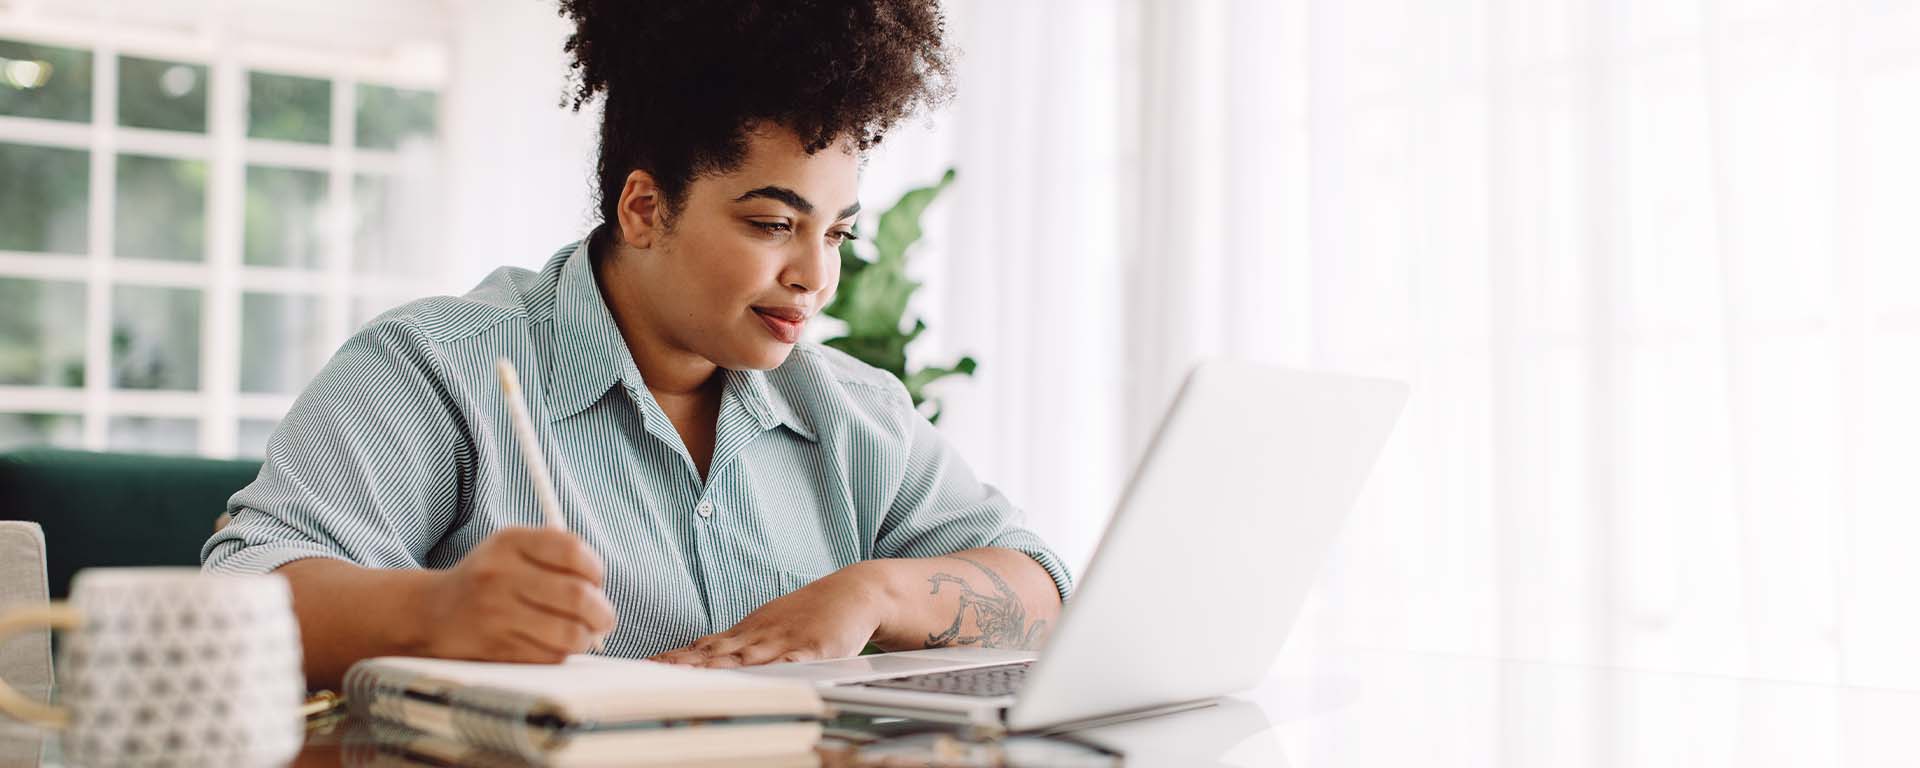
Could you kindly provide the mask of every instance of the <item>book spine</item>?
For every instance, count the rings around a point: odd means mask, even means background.
[[[429,676],[381,665],[376,661],[363,661],[352,666],[343,681],[350,707],[356,716],[372,721],[387,722],[484,749],[516,755],[528,760],[539,760],[554,746],[557,734],[528,724],[528,717],[539,704],[539,699],[522,693],[478,686],[436,686]],[[445,704],[409,701],[409,691],[424,688],[444,688]],[[444,713],[444,718],[430,715],[436,709]]]
[[[490,749],[512,753],[531,760],[539,759],[555,746],[559,734],[529,724],[528,719],[541,700],[522,693],[480,686],[468,686],[449,691],[450,711],[454,736],[466,743]]]
[[[407,688],[418,676],[396,669],[381,669],[377,663],[364,661],[352,665],[343,679],[343,686],[349,709],[356,718],[405,723],[403,707]]]

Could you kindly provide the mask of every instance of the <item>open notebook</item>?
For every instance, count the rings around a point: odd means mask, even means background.
[[[503,752],[541,764],[568,767],[721,760],[808,753],[819,738],[824,707],[813,687],[802,681],[763,679],[731,671],[694,669],[645,661],[578,655],[559,665],[487,663],[399,657],[370,658],[353,666],[345,680],[349,702],[363,717],[414,731],[430,739]]]

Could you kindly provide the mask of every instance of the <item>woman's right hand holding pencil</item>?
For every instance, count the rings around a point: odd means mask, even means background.
[[[616,613],[604,593],[604,566],[599,556],[574,533],[551,527],[518,527],[499,530],[480,543],[453,568],[435,572],[423,599],[424,656],[508,662],[557,663],[568,655],[587,651],[616,626]]]

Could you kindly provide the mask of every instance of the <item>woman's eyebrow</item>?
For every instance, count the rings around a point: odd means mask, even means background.
[[[792,189],[778,186],[764,186],[747,192],[732,200],[737,203],[757,198],[772,199],[783,203],[803,214],[811,214],[814,210],[814,205]],[[839,212],[835,220],[845,219],[859,212],[860,204],[856,202]]]

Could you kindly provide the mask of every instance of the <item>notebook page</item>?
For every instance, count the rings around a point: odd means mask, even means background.
[[[374,660],[379,666],[409,672],[454,685],[481,686],[518,691],[550,701],[570,719],[606,723],[667,718],[738,715],[819,714],[824,708],[812,686],[802,681],[764,679],[732,671],[690,668],[643,660],[576,655],[557,665],[479,662],[407,657],[385,657]]]

